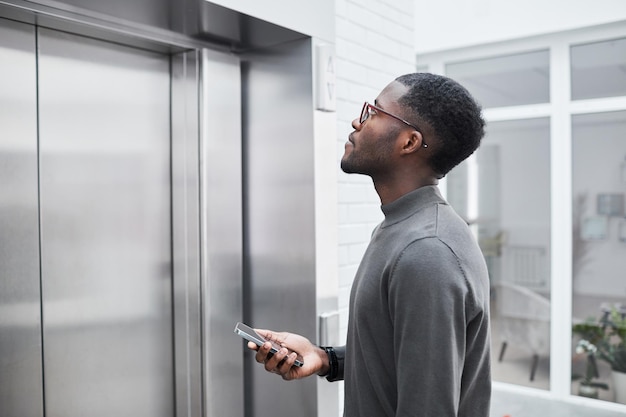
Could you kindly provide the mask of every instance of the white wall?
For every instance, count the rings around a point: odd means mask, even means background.
[[[211,2],[275,24],[329,42],[333,42],[334,36],[334,0],[301,1],[285,0],[208,0]]]
[[[425,53],[542,34],[600,24],[626,20],[626,0],[529,0],[521,1],[475,0],[415,0],[415,48],[417,53]]]

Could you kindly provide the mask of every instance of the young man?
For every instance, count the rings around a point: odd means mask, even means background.
[[[375,230],[356,275],[350,296],[347,344],[341,347],[318,347],[302,336],[263,330],[258,332],[284,346],[278,354],[268,357],[269,342],[257,350],[256,360],[264,364],[267,371],[277,373],[287,380],[318,374],[332,381],[344,379],[345,383],[345,417],[421,416],[426,417],[488,417],[491,391],[489,309],[489,280],[483,256],[467,225],[442,198],[436,186],[440,178],[475,151],[484,135],[484,124],[480,108],[465,88],[449,78],[425,73],[400,76],[384,88],[373,104],[365,103],[359,118],[351,122],[354,130],[349,136],[341,163],[342,171],[370,176],[381,201],[385,218]],[[305,367],[292,366],[296,356],[295,351],[303,356]]]

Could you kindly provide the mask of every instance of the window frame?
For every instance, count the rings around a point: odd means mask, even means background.
[[[583,398],[571,393],[572,287],[572,115],[626,110],[626,96],[575,100],[571,100],[570,48],[576,45],[626,37],[626,25],[622,22],[607,24],[489,44],[423,54],[416,56],[416,67],[435,73],[445,75],[446,64],[482,59],[548,49],[550,56],[550,103],[484,109],[483,113],[487,122],[503,121],[547,117],[550,121],[550,165],[551,271],[551,299],[550,389],[545,390],[494,381],[494,386],[513,391],[526,393],[531,392],[535,395],[581,402],[598,409],[625,411],[626,405]],[[441,184],[442,193],[447,194],[445,177]]]

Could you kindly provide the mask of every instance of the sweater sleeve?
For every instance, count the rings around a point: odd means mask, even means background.
[[[408,245],[396,262],[388,284],[389,309],[394,331],[393,342],[397,382],[397,416],[432,417],[454,417],[458,414],[465,350],[466,327],[468,311],[468,288],[463,271],[458,260],[449,247],[436,238],[425,238]]]

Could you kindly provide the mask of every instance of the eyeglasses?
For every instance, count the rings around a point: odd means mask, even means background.
[[[411,127],[421,133],[422,133],[420,129],[414,125],[403,119],[393,114],[386,111],[375,105],[371,104],[365,101],[359,119],[359,123],[362,124],[373,114],[379,112],[387,115]],[[424,148],[428,147],[427,143],[421,142]]]

